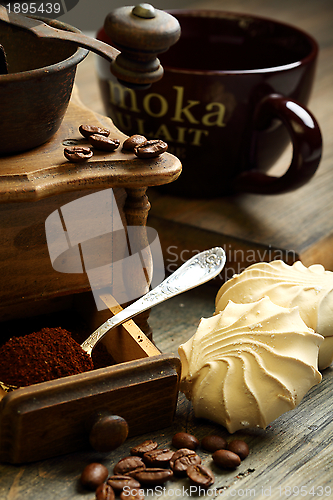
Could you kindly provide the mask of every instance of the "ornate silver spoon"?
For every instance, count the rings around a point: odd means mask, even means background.
[[[226,259],[224,250],[218,246],[209,250],[204,251],[194,256],[185,263],[159,285],[116,315],[109,319],[90,335],[86,341],[81,344],[82,349],[90,355],[94,347],[104,336],[110,329],[114,328],[131,319],[140,313],[168,299],[200,285],[203,284],[217,276],[222,270],[225,264]]]

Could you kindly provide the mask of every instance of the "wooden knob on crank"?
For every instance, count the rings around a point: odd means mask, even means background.
[[[104,28],[106,33],[121,52],[111,64],[111,72],[122,82],[127,86],[146,88],[163,76],[163,69],[156,55],[164,52],[180,38],[180,26],[178,20],[166,12],[156,9],[149,4],[144,3],[136,6],[122,7],[110,13],[105,19]]]
[[[92,447],[95,451],[102,452],[107,452],[115,449],[125,442],[129,432],[128,425],[125,419],[119,416],[113,415],[101,415],[95,422],[92,427],[89,436],[89,440]]]

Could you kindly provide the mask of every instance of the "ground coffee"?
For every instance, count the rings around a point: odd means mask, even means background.
[[[57,328],[44,328],[39,331],[28,334],[21,337],[11,337],[0,349],[0,379],[4,384],[22,387],[88,371],[94,368],[91,357],[83,351],[79,344],[73,339],[68,331],[59,327]]]

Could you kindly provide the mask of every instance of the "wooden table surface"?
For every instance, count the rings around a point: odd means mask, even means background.
[[[178,255],[165,262],[172,268],[173,260],[182,258],[178,251],[193,249],[197,238],[199,247],[206,242],[223,245],[223,241],[230,241],[231,251],[245,241],[248,251],[252,248],[259,253],[271,248],[290,250],[306,264],[320,262],[333,271],[333,253],[329,250],[333,239],[333,133],[333,37],[332,20],[333,5],[331,0],[223,0],[201,0],[190,4],[194,8],[207,8],[239,11],[273,17],[296,25],[310,32],[318,41],[321,49],[316,80],[309,107],[313,112],[321,126],[324,139],[324,155],[315,179],[295,193],[271,197],[247,195],[209,201],[162,197],[152,191],[149,196],[152,203],[151,220],[169,229],[165,242],[179,242],[172,251]],[[298,407],[275,420],[267,429],[238,432],[233,436],[248,441],[251,453],[236,471],[220,471],[212,464],[210,454],[199,450],[204,464],[210,466],[217,477],[211,498],[236,497],[265,499],[294,498],[333,498],[332,400],[333,370],[332,366],[323,372],[323,381],[308,393]],[[126,456],[132,446],[147,438],[156,439],[161,446],[170,446],[172,435],[181,429],[195,434],[199,439],[210,432],[231,438],[223,428],[194,418],[189,402],[180,394],[178,407],[173,426],[154,433],[129,440],[116,451],[102,455],[94,452],[79,453],[20,466],[0,464],[0,498],[10,500],[36,500],[40,499],[65,500],[93,499],[95,494],[82,490],[78,481],[83,467],[93,461],[102,461],[111,470],[120,457]],[[153,309],[150,320],[157,346],[164,352],[177,352],[178,345],[186,340],[194,333],[200,318],[212,315],[218,282],[196,289]],[[90,55],[79,67],[76,81],[82,101],[93,110],[103,113],[94,67],[94,56]],[[184,498],[190,495],[189,483],[184,479],[167,483],[166,491],[153,496],[164,498]],[[182,238],[177,231],[183,231]]]

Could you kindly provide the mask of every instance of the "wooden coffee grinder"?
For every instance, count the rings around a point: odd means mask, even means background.
[[[125,227],[138,226],[145,228],[150,205],[146,193],[146,188],[174,181],[181,173],[181,165],[178,159],[168,153],[149,159],[141,159],[119,148],[113,152],[98,151],[85,163],[71,163],[64,156],[64,147],[70,145],[86,145],[87,141],[79,132],[80,124],[89,124],[111,129],[111,135],[122,143],[127,137],[116,129],[109,118],[94,113],[82,104],[72,87],[77,63],[85,57],[88,48],[110,59],[112,71],[125,86],[146,87],[164,75],[156,56],[178,40],[180,32],[178,23],[173,17],[146,4],[133,7],[124,7],[108,15],[104,26],[117,48],[89,39],[73,28],[56,21],[50,22],[51,28],[38,21],[17,16],[7,16],[0,5],[0,42],[7,53],[8,73],[0,75],[0,223],[1,227],[0,262],[1,271],[0,292],[0,342],[5,342],[10,336],[28,333],[38,327],[49,327],[51,319],[69,318],[72,323],[80,316],[87,329],[81,332],[83,338],[120,309],[104,297],[107,309],[97,311],[86,273],[60,273],[52,267],[45,234],[45,220],[66,205],[103,190],[112,189]],[[85,373],[15,389],[7,394],[1,389],[0,418],[0,460],[15,463],[37,460],[78,450],[91,448],[91,434],[107,430],[103,423],[106,415],[115,414],[127,419],[131,436],[170,425],[176,407],[180,369],[179,359],[172,355],[162,354],[142,331],[149,332],[145,316],[138,327],[132,320],[106,337],[105,344],[114,364]],[[133,274],[133,288],[137,282]]]

